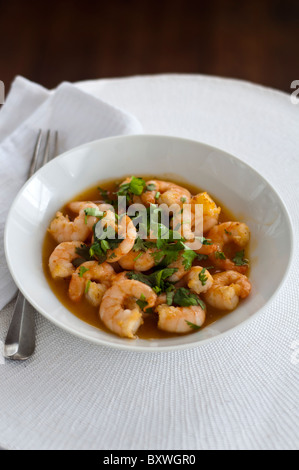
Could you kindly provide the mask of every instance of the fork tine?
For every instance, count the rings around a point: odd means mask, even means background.
[[[42,131],[40,128],[36,142],[34,151],[30,166],[28,177],[29,178],[33,175],[36,170],[38,157],[40,150],[41,143],[42,137]]]
[[[58,131],[55,131],[54,144],[54,156],[55,158],[58,154]]]
[[[41,165],[42,166],[43,166],[49,161],[50,149],[50,140],[51,132],[49,129],[46,136],[46,141],[44,153],[43,159]]]

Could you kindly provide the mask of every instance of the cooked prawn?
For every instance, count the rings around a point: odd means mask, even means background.
[[[212,199],[207,192],[203,192],[192,197],[191,202],[193,206],[193,212],[195,212],[195,205],[200,204],[203,206],[203,233],[206,233],[208,231],[218,223],[219,217],[221,210]]]
[[[168,281],[176,283],[177,282],[181,280],[187,273],[187,271],[183,262],[184,260],[182,254],[179,254],[178,259],[170,264],[169,264],[168,268],[174,269],[173,268],[177,269],[177,271],[167,279]]]
[[[109,210],[113,211],[113,206],[110,204],[103,203],[97,204],[94,203],[89,201],[72,201],[74,202],[70,202],[67,206],[67,208],[73,212],[78,214],[83,210],[88,207],[96,207],[99,211],[104,212],[105,212]]]
[[[141,272],[149,270],[155,266],[155,260],[152,253],[159,251],[151,248],[144,252],[142,251],[131,251],[126,255],[119,260],[119,265],[124,269],[129,270],[133,270]]]
[[[222,251],[224,246],[228,243],[232,242],[239,246],[240,248],[244,248],[248,243],[250,238],[250,231],[248,227],[245,223],[235,222],[225,222],[212,228],[208,233],[207,237],[212,240],[214,244],[218,245],[218,250],[211,254],[209,256],[214,265],[221,269],[228,270],[233,270],[241,273],[245,273],[249,267],[246,265],[238,266],[231,260],[227,258],[223,259],[216,254]]]
[[[128,278],[126,274],[129,272],[127,271],[124,271],[120,272],[114,275],[112,279],[112,284],[117,283],[124,280],[128,280]]]
[[[234,271],[225,271],[227,272],[218,273],[213,276],[214,283],[204,295],[205,300],[212,306],[218,309],[225,310],[232,310],[237,307],[240,298],[244,299],[250,294],[252,286],[250,282],[246,276]]]
[[[160,180],[151,180],[146,182],[147,187],[152,186],[156,189],[151,190],[147,190],[141,195],[141,199],[144,205],[149,206],[152,204],[165,204],[169,206],[176,204],[180,205],[181,208],[183,204],[189,204],[191,199],[191,194],[187,189],[173,183]]]
[[[49,259],[49,267],[51,275],[54,279],[61,278],[66,278],[71,276],[75,270],[75,268],[71,262],[80,256],[76,253],[76,248],[82,247],[82,242],[76,241],[72,241],[70,242],[64,242],[59,244],[54,250],[51,255]]]
[[[102,320],[107,327],[112,331],[122,337],[134,338],[137,331],[143,322],[142,314],[143,312],[140,307],[136,304],[136,300],[140,299],[148,303],[144,309],[154,307],[157,297],[157,296],[151,288],[145,284],[134,280],[125,280],[112,285],[106,292],[103,297],[99,312]],[[132,299],[135,305],[132,309]]]
[[[107,211],[104,218],[100,221],[103,227],[109,228],[108,227],[112,228],[114,234],[118,236],[118,239],[123,239],[115,249],[109,249],[107,252],[107,262],[112,263],[120,260],[124,256],[128,254],[132,249],[134,245],[136,238],[137,234],[136,229],[131,219],[127,215],[122,216],[118,223],[116,222],[115,215],[112,211]]]
[[[186,276],[186,281],[188,286],[190,290],[197,294],[205,293],[212,287],[213,283],[213,278],[207,269],[200,266],[193,266]]]
[[[180,307],[174,307],[163,304],[157,306],[156,310],[159,316],[158,327],[163,330],[179,334],[180,333],[186,333],[191,331],[190,324],[189,326],[188,322],[192,323],[200,328],[204,324],[206,317],[206,310],[200,306]]]
[[[101,264],[95,261],[87,261],[79,266],[72,275],[69,287],[69,296],[72,301],[76,302],[80,301],[84,293],[89,301],[95,306],[99,306],[103,296],[106,291],[111,285],[113,276],[115,275],[115,272],[111,265],[105,262]]]
[[[88,237],[92,231],[92,227],[98,220],[98,218],[93,216],[86,216],[84,210],[88,208],[93,208],[98,209],[97,205],[91,202],[87,202],[86,204],[82,205],[78,216],[72,222],[67,215],[63,215],[63,213],[59,211],[57,212],[55,217],[51,223],[49,229],[48,229],[51,234],[58,243],[66,242],[71,241],[85,241]]]

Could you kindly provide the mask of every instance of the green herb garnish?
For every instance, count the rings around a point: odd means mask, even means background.
[[[183,264],[186,271],[188,271],[191,269],[193,261],[197,258],[198,255],[192,250],[189,249],[189,250],[184,251],[182,255],[183,260]]]
[[[241,251],[236,253],[235,257],[233,258],[233,262],[234,262],[236,266],[241,266],[250,264],[249,263],[249,261],[243,257],[246,255],[244,250]]]
[[[146,186],[146,191],[155,191],[156,189],[156,188],[155,184],[150,184]]]
[[[84,267],[85,266],[80,266],[78,275],[82,278],[85,272],[86,273],[88,270],[88,268]]]
[[[188,326],[192,329],[197,331],[197,330],[201,329],[201,327],[189,321],[185,320]]]
[[[102,218],[104,216],[104,212],[103,212],[96,208],[92,208],[90,207],[85,209],[84,208],[85,215],[88,216],[92,216]]]
[[[141,294],[140,299],[136,301],[137,305],[139,306],[142,311],[143,311],[148,304],[147,300],[146,302],[146,297],[143,295],[145,294]]]
[[[75,251],[79,256],[82,259],[84,259],[84,261],[90,261],[92,258],[91,254],[90,256],[90,251],[88,246],[84,244],[83,243],[80,247],[76,247]],[[82,264],[81,262],[80,264]]]
[[[216,259],[226,260],[226,257],[224,253],[220,251],[216,251],[214,254]]]
[[[146,185],[146,183],[144,179],[135,177],[136,176],[132,176],[131,181],[128,183],[122,184],[116,194],[119,196],[126,196],[126,197],[128,201],[130,200],[132,195],[136,195],[140,196],[143,192]]]
[[[199,279],[203,287],[204,286],[205,286],[207,282],[208,278],[205,274],[206,270],[206,268],[203,268],[201,272],[199,274]]]
[[[87,294],[89,290],[91,282],[91,280],[88,280],[85,287],[85,294]]]
[[[199,297],[195,294],[191,293],[191,291],[185,288],[179,288],[175,293],[173,300],[173,303],[177,305],[182,307],[186,307],[200,305],[200,301]]]

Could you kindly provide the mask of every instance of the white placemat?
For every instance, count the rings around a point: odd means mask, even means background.
[[[7,362],[0,366],[0,445],[7,448],[28,449],[297,449],[299,445],[298,431],[299,363],[299,298],[298,289],[299,267],[299,226],[298,219],[299,181],[299,106],[293,105],[286,94],[238,81],[199,76],[178,76],[174,75],[81,82],[80,88],[135,115],[147,133],[166,134],[192,138],[214,145],[234,154],[254,167],[274,185],[289,209],[295,229],[295,256],[288,280],[274,302],[257,317],[239,330],[209,345],[178,353],[147,354],[119,351],[93,345],[71,336],[37,315],[37,348],[35,356],[25,363]],[[1,340],[7,329],[11,313],[10,305],[0,315]],[[280,269],[274,258],[273,269]]]

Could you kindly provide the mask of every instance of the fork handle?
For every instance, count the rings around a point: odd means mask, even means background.
[[[33,308],[24,297],[22,293],[19,291],[13,314],[12,320],[7,335],[4,347],[4,356],[9,359],[18,360],[26,360],[32,355],[35,349],[35,317]]]

